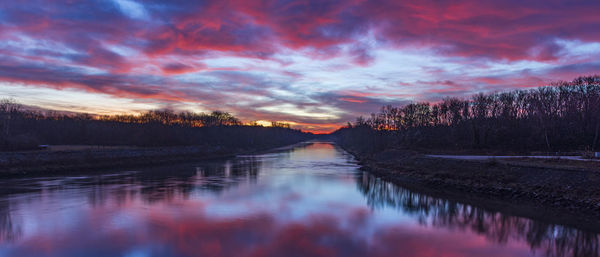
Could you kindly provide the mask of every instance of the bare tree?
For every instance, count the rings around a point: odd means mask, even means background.
[[[2,120],[3,133],[5,138],[9,138],[11,131],[11,120],[14,119],[21,109],[21,105],[15,102],[14,99],[4,99],[0,100],[0,116]]]
[[[389,142],[394,140],[389,137],[396,137],[402,146],[453,147],[463,149],[472,146],[476,148],[534,150],[561,151],[574,150],[597,149],[600,138],[600,76],[579,77],[570,82],[560,82],[535,89],[486,94],[480,93],[473,96],[468,100],[454,97],[446,98],[437,104],[423,103],[412,103],[401,107],[383,106],[379,113],[374,113],[367,119],[360,117],[352,128],[367,126],[379,133],[369,133],[369,135],[378,135]],[[380,139],[370,139],[374,142]]]

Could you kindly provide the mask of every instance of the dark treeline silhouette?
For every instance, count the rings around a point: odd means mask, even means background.
[[[467,99],[452,97],[443,99],[440,103],[419,102],[400,107],[384,106],[378,114],[372,114],[370,118],[359,117],[354,124],[350,124],[334,133],[343,144],[358,151],[371,152],[393,147],[420,148],[442,150],[453,150],[466,149],[520,152],[543,151],[598,151],[600,144],[600,76],[578,77],[570,82],[560,82],[541,88],[488,94],[479,93]]]
[[[62,145],[122,145],[145,146],[198,146],[205,145],[242,148],[247,147],[257,148],[283,145],[295,143],[310,138],[311,134],[290,128],[287,124],[274,122],[272,127],[266,127],[254,125],[244,125],[234,116],[226,112],[216,111],[209,114],[185,112],[178,113],[168,110],[149,111],[140,115],[124,115],[94,116],[87,114],[60,114],[56,112],[44,112],[26,110],[20,105],[10,100],[1,100],[0,105],[0,150],[19,150],[36,148],[39,144]]]

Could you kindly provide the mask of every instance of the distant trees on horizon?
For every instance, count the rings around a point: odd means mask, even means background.
[[[342,138],[344,142],[355,145],[364,145],[372,150],[390,147],[413,147],[436,149],[481,149],[523,151],[548,151],[599,150],[600,144],[600,76],[578,77],[570,82],[557,82],[547,86],[534,89],[492,93],[488,94],[479,93],[467,98],[447,97],[438,103],[420,102],[398,107],[390,106],[383,106],[379,113],[374,113],[368,118],[358,117],[355,123],[334,133]]]
[[[358,117],[354,123],[333,133],[343,144],[354,145],[365,151],[375,151],[393,147],[419,148],[442,150],[492,150],[520,152],[535,151],[578,151],[585,150],[600,151],[600,76],[578,77],[571,82],[558,82],[541,88],[484,94],[480,93],[467,98],[448,97],[436,103],[418,102],[399,107],[385,106],[368,118]],[[0,150],[31,149],[40,144],[81,144],[159,146],[214,144],[233,146],[243,146],[267,142],[291,142],[302,138],[307,139],[309,134],[292,129],[288,123],[272,122],[272,127],[262,127],[255,122],[245,126],[237,117],[226,112],[214,111],[210,113],[176,112],[169,110],[155,110],[136,115],[113,115],[95,116],[88,114],[62,114],[28,110],[14,101],[5,99],[0,101]]]
[[[196,145],[218,145],[226,147],[260,147],[261,145],[293,143],[306,139],[311,134],[290,128],[289,124],[274,122],[272,127],[264,127],[257,124],[246,125],[230,113],[219,111],[214,111],[210,113],[176,112],[169,110],[155,110],[136,115],[106,115],[96,116],[88,114],[61,114],[53,112],[30,111],[14,101],[9,99],[0,100],[0,150],[16,150],[36,148],[40,144],[75,144],[108,145],[167,146]]]
[[[239,126],[244,124],[240,120],[229,113],[220,111],[214,111],[210,113],[196,113],[187,111],[176,113],[174,111],[166,109],[167,110],[153,110],[145,112],[139,115],[105,115],[97,117],[99,120],[120,122],[127,123],[139,123],[143,124],[150,123],[157,123],[167,125],[176,125],[188,127],[199,127],[222,126]]]

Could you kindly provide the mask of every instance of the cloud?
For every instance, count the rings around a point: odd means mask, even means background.
[[[473,0],[420,2],[380,0],[285,1],[281,0],[247,1],[236,0],[195,2],[181,1],[94,0],[77,2],[57,0],[44,2],[24,1],[3,3],[0,13],[0,81],[60,89],[65,87],[129,98],[153,99],[159,104],[171,104],[175,102],[196,103],[205,108],[226,108],[245,119],[288,120],[322,131],[351,120],[353,115],[363,115],[377,110],[379,105],[439,99],[445,95],[464,96],[480,91],[490,91],[543,85],[554,80],[568,80],[578,76],[598,72],[600,16],[595,13],[600,6],[599,1],[477,1]],[[275,111],[278,106],[287,106],[285,111]]]
[[[149,18],[148,15],[147,11],[145,9],[141,4],[134,1],[126,0],[114,0],[114,1],[124,14],[129,16],[133,18],[141,19],[145,19]]]
[[[255,56],[275,54],[278,50],[277,45],[290,48],[309,48],[321,50],[348,43],[352,44],[371,31],[377,39],[396,47],[428,46],[437,48],[440,53],[452,55],[520,60],[526,59],[547,60],[556,59],[562,47],[551,42],[557,38],[588,42],[600,40],[595,30],[600,21],[593,11],[600,6],[596,1],[580,1],[576,3],[554,2],[550,4],[534,1],[524,3],[516,1],[424,1],[419,4],[384,0],[368,1],[305,1],[301,2],[273,1],[250,2],[244,1],[213,1],[181,7],[175,4],[149,4],[149,9],[134,1],[118,0],[115,8],[99,1],[77,4],[54,2],[42,7],[22,8],[8,3],[4,25],[22,33],[45,31],[37,38],[48,38],[80,32],[79,36],[105,39],[121,34],[120,29],[127,29],[130,36],[140,36],[149,53],[161,54],[179,51],[204,51],[209,50],[253,53]],[[153,16],[158,22],[147,22],[143,25],[129,17]],[[355,52],[363,52],[367,50],[358,43]],[[63,10],[56,7],[72,7]]]
[[[169,63],[163,66],[162,67],[162,71],[166,74],[181,74],[195,71],[196,69],[194,67],[180,63],[175,62],[173,63]]]

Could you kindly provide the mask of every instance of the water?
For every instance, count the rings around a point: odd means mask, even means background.
[[[330,143],[310,143],[304,145],[267,154],[238,157],[234,159],[113,172],[97,175],[4,180],[1,187],[14,193],[0,195],[0,256],[124,256],[128,257],[159,256],[598,256],[599,234],[483,209],[449,200],[431,197],[398,187],[360,171],[351,156]]]

